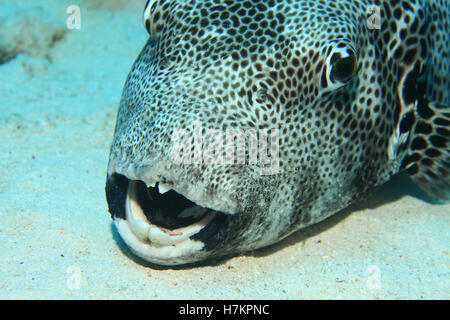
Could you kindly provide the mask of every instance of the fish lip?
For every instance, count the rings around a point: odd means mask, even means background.
[[[135,232],[130,221],[128,206],[130,202],[129,197],[133,192],[131,187],[138,182],[118,173],[108,174],[105,190],[110,213],[119,234],[133,253],[150,262],[162,265],[177,265],[190,263],[208,259],[207,251],[214,250],[223,243],[228,234],[230,223],[232,216],[230,214],[209,208],[204,208],[209,211],[200,219],[204,221],[205,225],[196,232],[177,242],[165,244],[157,243],[152,243],[152,241],[146,241]],[[178,253],[174,250],[175,245],[180,249]],[[160,227],[164,232],[167,229]],[[172,236],[168,239],[172,242]],[[151,224],[150,220],[146,221]],[[176,235],[177,228],[174,232]],[[181,193],[180,196],[184,197]]]

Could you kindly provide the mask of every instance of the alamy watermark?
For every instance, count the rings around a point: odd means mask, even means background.
[[[367,268],[366,273],[369,274],[369,275],[366,281],[366,287],[370,290],[380,290],[381,288],[381,272],[380,268],[376,265],[372,265]]]
[[[375,30],[380,30],[381,28],[381,12],[380,7],[379,7],[375,5],[372,5],[367,8],[367,13],[369,16],[367,20],[367,25],[368,29],[372,30],[377,29]]]
[[[71,5],[67,7],[66,12],[69,16],[66,21],[66,24],[67,28],[71,30],[76,29],[80,29],[81,27],[81,10],[79,6],[77,5]]]
[[[71,5],[67,7],[66,12],[69,16],[66,21],[66,25],[68,29],[72,30],[81,28],[81,8],[77,5]],[[378,29],[377,30],[381,29],[381,11],[379,6],[375,5],[367,6],[367,11],[366,11],[369,16],[366,22],[367,26],[370,30]]]
[[[80,267],[75,265],[70,265],[72,266],[67,267],[66,272],[69,276],[66,281],[66,285],[69,290],[78,290],[80,289],[81,279],[81,271]]]
[[[258,130],[252,129],[245,130],[239,129],[228,129],[224,131],[216,129],[204,129],[202,122],[197,121],[193,123],[193,130],[183,129],[178,129],[174,131],[171,137],[173,143],[174,143],[171,154],[172,161],[177,164],[207,164],[250,165],[261,166],[261,175],[274,175],[278,173],[279,167],[279,129],[262,129]]]

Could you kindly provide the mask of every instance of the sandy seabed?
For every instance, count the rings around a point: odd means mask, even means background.
[[[0,253],[0,299],[446,299],[450,298],[449,255],[450,205],[436,202],[427,196],[405,176],[398,176],[370,197],[319,224],[297,233],[277,245],[211,265],[184,269],[155,269],[132,257],[113,226],[108,212],[104,191],[107,161],[122,87],[131,65],[146,41],[148,35],[141,24],[141,14],[145,1],[81,1],[81,30],[66,28],[67,8],[73,2],[64,0],[0,1]]]

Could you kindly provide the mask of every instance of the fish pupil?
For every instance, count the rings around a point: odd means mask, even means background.
[[[356,60],[354,56],[348,56],[350,57],[341,58],[336,60],[333,64],[332,74],[334,79],[341,82],[348,82],[353,76],[355,72],[356,68]]]

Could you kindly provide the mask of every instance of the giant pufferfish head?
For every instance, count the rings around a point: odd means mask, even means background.
[[[367,9],[364,1],[304,1],[285,1],[151,0],[145,6],[143,20],[150,37],[131,69],[124,87],[110,157],[106,190],[109,208],[120,236],[135,254],[150,262],[163,265],[185,264],[237,254],[273,244],[295,231],[324,219],[344,207],[389,173],[393,166],[387,164],[386,150],[395,127],[381,115],[392,96],[387,92],[382,98],[380,81],[389,82],[390,73],[381,79],[376,70],[382,62],[376,56],[376,47],[369,44],[375,33],[366,26]]]

